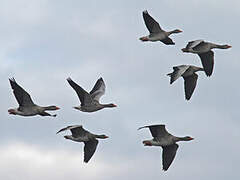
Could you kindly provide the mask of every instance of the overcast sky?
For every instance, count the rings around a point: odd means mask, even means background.
[[[240,146],[239,142],[240,136],[239,105],[240,93],[239,76],[238,72],[240,67],[239,36],[240,0],[194,0],[190,1],[166,0],[96,1],[58,0],[1,0],[0,5],[0,80],[1,98],[0,109],[1,116],[0,123],[0,179],[11,180],[23,179],[28,180],[56,179],[60,180],[71,179],[103,180],[134,179],[140,180],[162,178],[167,180],[206,179],[215,179],[222,180],[239,178]],[[215,50],[215,65],[213,74],[209,79],[203,72],[199,72],[198,84],[190,101],[184,101],[183,78],[170,85],[166,74],[172,71],[172,66],[186,64],[201,66],[198,55],[182,53],[181,50],[189,40],[203,39],[215,43],[232,45],[232,49],[224,50]],[[152,138],[148,129],[137,131],[138,127],[151,124],[165,124],[168,131],[174,135],[181,136],[189,135],[196,139],[190,142],[181,142],[175,160],[167,172],[162,171],[161,147],[143,147],[142,140]],[[34,102],[39,105],[56,105],[60,107],[57,118],[47,117],[24,117],[9,115],[7,110],[18,106],[8,81],[9,77],[15,77],[16,81],[31,95]],[[78,111],[71,107],[79,105],[78,97],[65,79],[69,77],[89,91],[99,77],[103,77],[106,84],[106,94],[101,98],[101,103],[115,103],[119,107],[111,109],[105,109],[91,114]],[[67,125],[83,124],[84,128],[94,133],[108,135],[110,139],[100,140],[97,151],[88,164],[83,163],[83,144],[70,141],[62,137],[70,132],[55,135],[58,130]],[[167,46],[159,42],[140,42],[138,38],[148,34],[142,16],[142,11],[147,10],[160,24],[164,30],[182,29],[183,33],[170,36],[176,42],[176,46]]]

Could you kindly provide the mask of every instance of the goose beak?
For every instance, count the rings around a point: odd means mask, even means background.
[[[232,48],[232,46],[228,45],[227,48]]]
[[[148,38],[146,37],[142,37],[140,38],[139,39],[139,40],[144,41],[148,41]]]
[[[57,107],[56,106],[56,110],[59,110],[61,108]]]
[[[144,146],[152,146],[152,145],[150,141],[143,141]]]
[[[16,115],[15,110],[13,109],[9,109],[8,112],[10,114]]]

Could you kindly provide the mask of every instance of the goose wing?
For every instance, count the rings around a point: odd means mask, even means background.
[[[71,131],[73,137],[83,137],[87,135],[88,134],[90,133],[81,126],[83,125],[74,125],[72,126],[68,126],[59,130],[56,134],[57,134],[64,131],[69,130]]]
[[[149,128],[149,129],[151,133],[154,138],[163,137],[167,135],[169,135],[169,134],[165,128],[165,125],[152,125],[148,126],[141,127],[137,130],[144,128]]]
[[[175,45],[175,44],[172,40],[171,38],[167,37],[164,39],[160,41],[167,45]]]
[[[87,104],[91,104],[92,103],[92,99],[88,92],[85,91],[82,87],[77,84],[69,77],[68,79],[67,77],[67,80],[71,87],[74,89],[78,96],[80,100],[81,104],[81,106],[83,106]]]
[[[101,96],[105,94],[105,90],[106,88],[105,84],[103,80],[103,78],[99,78],[95,84],[93,88],[90,93],[90,94],[92,98],[93,99],[99,101],[99,100],[101,97]]]
[[[86,141],[84,142],[85,146],[84,147],[84,162],[87,163],[91,158],[95,152],[98,144],[98,140],[96,139],[92,139],[94,140]]]
[[[148,13],[146,10],[144,11],[143,12],[143,18],[146,26],[150,33],[158,33],[162,31],[162,30],[158,22],[153,19]]]
[[[214,52],[210,50],[211,51],[209,51],[205,53],[198,54],[200,58],[205,72],[207,76],[211,76],[213,71],[214,63]]]
[[[187,47],[186,45],[186,49],[191,49],[197,46],[202,43],[204,43],[204,41],[202,40],[194,40],[196,41],[192,41],[188,42]]]
[[[197,83],[198,75],[195,73],[193,73],[193,75],[185,77],[184,76],[184,80],[185,96],[186,100],[190,100],[191,97],[193,93]]]
[[[179,65],[181,66],[177,66],[173,67],[173,70],[175,70],[171,73],[170,73],[166,75],[170,76],[170,84],[171,84],[175,81],[181,76],[183,76],[181,75],[185,73],[184,72],[190,67],[186,65]]]
[[[167,171],[174,159],[176,155],[177,150],[179,146],[177,144],[173,144],[171,145],[162,147],[163,149],[162,156],[162,160],[163,170],[166,171]]]
[[[9,79],[11,87],[13,90],[13,92],[17,101],[19,105],[19,106],[30,107],[28,106],[33,106],[34,104],[30,96],[22,87],[18,85],[14,78],[10,78],[12,79]]]

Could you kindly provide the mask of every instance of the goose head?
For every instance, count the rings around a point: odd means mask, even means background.
[[[15,109],[9,109],[8,112],[10,114],[16,115],[17,114],[17,110]]]
[[[233,47],[229,45],[220,45],[222,46],[218,46],[222,49],[227,49]]]
[[[108,136],[104,135],[97,135],[96,138],[104,139],[109,138]]]
[[[185,137],[178,138],[178,141],[190,141],[194,139],[195,138],[193,138],[189,136],[185,136]]]
[[[112,107],[116,107],[118,106],[112,103],[108,104],[105,104],[102,106],[112,108]]]
[[[140,37],[139,40],[144,41],[149,41],[148,37],[144,36],[146,37]]]
[[[144,141],[143,142],[144,146],[152,146],[152,145],[151,141],[147,140],[146,140]]]
[[[179,29],[176,29],[171,32],[173,33],[179,33],[183,32],[183,31]]]
[[[59,110],[60,108],[56,106],[47,106],[49,107],[44,107],[45,110]]]

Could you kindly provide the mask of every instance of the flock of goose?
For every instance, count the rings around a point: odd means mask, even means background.
[[[207,76],[211,76],[213,71],[214,61],[214,54],[212,49],[216,48],[221,49],[227,49],[232,47],[228,45],[220,45],[200,40],[196,40],[188,43],[186,47],[181,50],[184,52],[198,54],[201,60],[203,67],[198,67],[191,65],[181,65],[173,67],[173,72],[166,75],[170,76],[170,84],[177,80],[181,75],[184,79],[185,99],[190,100],[196,86],[198,77],[196,73],[198,71],[204,71]],[[149,126],[140,127],[139,129],[145,128],[149,128],[153,139],[143,141],[144,146],[160,146],[163,148],[162,157],[162,162],[163,170],[165,171],[169,168],[175,157],[178,147],[177,141],[190,141],[194,139],[191,136],[179,137],[172,135],[166,130],[165,125],[151,125]],[[102,104],[99,101],[101,97],[105,92],[105,84],[103,78],[99,78],[92,89],[89,93],[76,83],[71,78],[67,78],[68,83],[76,92],[82,105],[74,107],[74,108],[83,112],[94,112],[106,108],[118,107],[114,103]],[[52,115],[45,111],[50,111],[59,110],[60,108],[56,106],[47,106],[45,107],[36,105],[32,100],[30,95],[19,85],[17,83],[13,77],[9,81],[14,94],[19,106],[18,108],[10,109],[8,110],[9,114],[24,116],[33,116],[35,115],[56,117],[56,114]],[[95,152],[98,144],[98,139],[105,139],[109,137],[105,135],[99,135],[91,133],[83,128],[81,125],[75,125],[71,126],[68,126],[59,130],[57,134],[70,129],[72,135],[66,135],[64,138],[79,142],[84,142],[84,162],[88,162]],[[181,33],[182,31],[178,29],[169,32],[165,31],[160,27],[159,23],[152,18],[147,11],[143,11],[143,18],[146,26],[150,33],[149,35],[140,38],[141,41],[154,41],[152,42],[160,41],[167,45],[172,45],[176,44],[168,37],[174,33]]]

